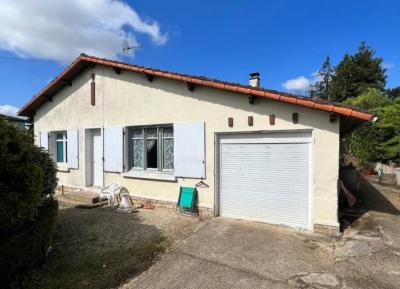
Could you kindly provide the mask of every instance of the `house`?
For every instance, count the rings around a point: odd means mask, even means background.
[[[172,206],[176,204],[180,186],[194,186],[202,180],[204,184],[198,187],[199,197],[199,211],[201,215],[220,216],[279,224],[309,230],[338,231],[338,203],[337,190],[339,166],[339,143],[340,135],[371,119],[372,115],[368,112],[334,103],[320,101],[260,88],[258,73],[251,74],[250,85],[243,85],[148,68],[89,56],[82,54],[54,80],[28,102],[18,113],[32,118],[37,144],[47,149],[57,163],[59,183],[73,187],[102,187],[116,180],[126,187],[136,201],[151,200],[158,206]]]
[[[27,127],[26,120],[23,118],[17,117],[1,114],[0,113],[0,118],[4,119],[4,120],[10,124],[11,124],[19,128],[26,129]]]

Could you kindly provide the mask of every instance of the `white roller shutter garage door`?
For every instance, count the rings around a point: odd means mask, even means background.
[[[219,212],[221,216],[290,226],[299,228],[310,229],[311,215],[310,189],[311,163],[311,132],[296,132],[291,133],[251,134],[221,136],[219,151],[220,157]]]

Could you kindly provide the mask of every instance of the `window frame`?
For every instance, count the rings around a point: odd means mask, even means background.
[[[163,137],[163,128],[172,128],[173,132],[173,124],[164,124],[162,125],[133,126],[128,127],[128,145],[129,149],[128,154],[128,158],[129,171],[157,172],[173,173],[175,169],[164,169],[164,147],[163,139],[174,139],[174,135],[171,137]],[[157,140],[157,168],[147,168],[147,139]],[[143,140],[143,149],[142,153],[143,161],[143,167],[133,167],[133,155],[134,147],[133,140]],[[146,129],[154,129],[154,127],[157,131],[157,137],[147,137]],[[142,130],[142,137],[133,137],[133,130]]]
[[[64,165],[68,164],[68,155],[67,151],[68,149],[68,145],[67,132],[65,131],[56,131],[55,134],[56,141],[55,142],[55,153],[56,163],[59,164]],[[58,159],[58,144],[60,141],[63,145],[63,162],[59,162]],[[62,139],[58,139],[58,135],[61,134],[62,134]]]

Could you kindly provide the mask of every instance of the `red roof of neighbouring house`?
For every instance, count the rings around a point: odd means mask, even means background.
[[[229,82],[217,80],[199,76],[188,75],[135,65],[112,60],[103,59],[82,54],[51,82],[22,107],[18,113],[19,115],[28,116],[32,115],[39,106],[65,86],[71,85],[74,78],[85,69],[96,64],[108,66],[118,70],[126,70],[136,72],[155,77],[160,77],[213,88],[269,99],[282,102],[334,113],[359,120],[368,121],[374,118],[372,114],[363,110],[331,102],[311,99],[306,97],[260,88]]]

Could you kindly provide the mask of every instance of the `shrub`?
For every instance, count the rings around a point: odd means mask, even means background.
[[[34,145],[31,133],[13,126],[0,119],[0,269],[1,276],[0,285],[4,284],[17,273],[42,261],[42,257],[46,246],[48,246],[56,213],[57,203],[51,199],[57,183],[55,165],[47,153]]]
[[[369,89],[364,93],[355,98],[348,99],[343,103],[350,105],[356,106],[364,109],[368,109],[378,117],[377,122],[369,122],[358,128],[353,132],[350,138],[347,138],[348,146],[353,154],[358,160],[363,167],[371,167],[376,162],[387,162],[391,161],[400,162],[400,99],[391,100],[379,90],[375,89]]]
[[[52,198],[47,198],[38,206],[38,213],[34,220],[26,222],[16,230],[8,231],[7,234],[2,234],[0,238],[0,270],[2,278],[0,278],[0,288],[7,288],[17,275],[22,273],[27,270],[32,269],[41,264],[45,261],[47,252],[51,242],[55,227],[55,223],[58,210],[58,203]]]

